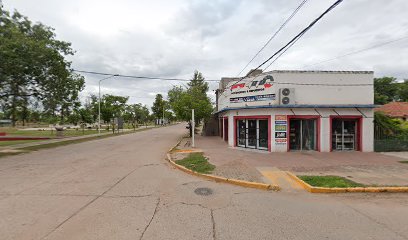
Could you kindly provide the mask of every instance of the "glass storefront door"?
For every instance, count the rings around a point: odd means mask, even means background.
[[[358,149],[358,134],[357,130],[358,120],[356,119],[332,119],[332,149],[335,151],[352,151]]]
[[[247,120],[247,147],[252,148],[256,148],[257,146],[257,120]]]
[[[316,119],[290,119],[289,146],[289,150],[317,150],[316,137],[317,139],[316,123]]]
[[[237,121],[237,146],[241,147],[257,149],[268,150],[268,119],[241,119]]]
[[[258,120],[258,139],[259,139],[258,143],[258,148],[261,149],[267,150],[268,148],[268,130],[269,132],[268,125],[268,121],[266,120]]]
[[[246,121],[244,120],[238,120],[237,123],[237,145],[243,147],[247,146],[246,145]]]

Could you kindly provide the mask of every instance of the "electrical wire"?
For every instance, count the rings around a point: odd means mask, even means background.
[[[275,58],[267,67],[265,67],[263,71],[265,71],[274,63],[288,50],[303,36],[303,34],[298,38],[290,45]]]
[[[276,82],[273,84],[277,84],[294,85],[312,86],[372,86],[375,84],[366,83],[368,84],[339,84],[321,83],[301,83],[283,82]]]
[[[328,62],[332,61],[345,57],[359,53],[376,48],[391,44],[408,38],[408,36],[407,36],[400,38],[389,41],[371,46],[369,47],[354,51],[341,55],[328,59],[322,60],[322,61],[311,64],[305,65],[302,67],[303,69],[308,67],[317,65]]]
[[[252,58],[238,74],[237,76],[239,76],[252,62],[267,46],[276,36],[287,24],[296,14],[303,6],[308,0],[303,0],[300,4],[292,13],[277,30],[268,40],[262,47]]]
[[[73,69],[73,71],[81,73],[91,74],[98,75],[112,76],[119,77],[127,78],[140,79],[160,80],[173,81],[191,81],[191,79],[172,78],[155,77],[143,76],[125,75],[120,74],[104,73],[100,72],[90,71],[79,70]],[[206,79],[203,81],[212,82],[218,82],[221,80],[206,80]]]
[[[294,42],[296,42],[298,38],[300,38],[302,36],[316,24],[319,20],[343,1],[344,0],[338,0],[334,3],[327,9],[317,18],[314,20],[305,28],[298,34],[294,37],[285,45],[277,51],[270,57],[267,59],[257,67],[249,72],[246,76],[242,77],[241,79],[234,83],[235,84],[239,83],[240,82],[245,78],[258,69],[264,65],[277,55],[283,51],[289,46],[293,46]]]

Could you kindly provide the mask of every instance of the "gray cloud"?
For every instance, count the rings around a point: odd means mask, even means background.
[[[246,0],[211,0],[182,0],[166,1],[162,0],[140,1],[123,0],[117,1],[78,0],[64,1],[42,0],[33,1],[25,0],[4,0],[4,8],[11,10],[15,8],[32,20],[39,21],[56,29],[58,38],[71,42],[76,54],[70,58],[75,68],[85,70],[118,73],[132,75],[190,78],[196,69],[202,71],[206,78],[217,79],[223,76],[235,76],[249,60],[300,3],[301,0],[254,1]],[[325,17],[269,69],[299,69],[307,65],[404,36],[408,36],[408,18],[404,17],[408,9],[408,2],[403,0],[376,1],[364,0],[356,0],[343,2]],[[374,70],[377,76],[395,76],[401,79],[408,78],[406,71],[408,64],[408,39],[385,46],[311,67],[309,69],[356,70]],[[136,80],[115,78],[103,82],[102,92],[130,96],[130,101],[151,105],[156,93],[166,93],[173,85],[182,83],[150,80]],[[325,0],[310,0],[253,63],[250,67],[256,66],[287,42],[333,2]],[[86,89],[82,95],[97,93],[99,76],[84,75],[86,79]],[[217,83],[210,83],[210,90],[216,89]]]

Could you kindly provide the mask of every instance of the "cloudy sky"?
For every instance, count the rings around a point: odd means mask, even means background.
[[[75,69],[132,75],[190,78],[196,69],[202,72],[207,79],[219,79],[224,76],[236,76],[246,64],[293,11],[300,4],[301,0],[121,0],[114,1],[97,0],[3,0],[4,8],[8,10],[16,9],[34,21],[38,21],[54,28],[59,39],[71,42],[77,54],[70,58]],[[349,70],[374,70],[376,76],[394,76],[400,79],[408,78],[408,0],[345,0],[327,15],[275,63],[268,70],[280,69]],[[134,80],[115,78],[103,82],[102,92],[126,96],[130,96],[130,103],[140,102],[151,106],[156,93],[165,94],[174,85],[179,85],[183,82],[177,82],[150,80]],[[332,4],[334,0],[309,0],[297,14],[255,60],[249,67],[256,67],[287,42]],[[97,92],[97,81],[103,77],[83,74],[86,78],[86,88],[82,96]],[[342,55],[368,48],[401,38],[393,43],[320,64],[316,63]],[[213,82],[209,85],[212,91],[217,88],[217,83]]]

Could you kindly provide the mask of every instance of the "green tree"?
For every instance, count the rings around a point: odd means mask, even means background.
[[[188,90],[198,92],[196,93],[200,93],[199,97],[204,98],[208,97],[207,96],[206,94],[209,89],[209,86],[207,82],[205,82],[205,79],[200,72],[196,70],[194,73],[193,77],[189,83],[187,84],[188,86]]]
[[[65,56],[74,54],[68,42],[57,40],[53,29],[40,23],[32,23],[28,18],[23,16],[16,11],[12,14],[4,10],[0,7],[0,94],[1,102],[8,113],[14,126],[17,120],[19,109],[25,111],[30,101],[41,101],[45,108],[55,116],[55,111],[59,112],[63,119],[66,112],[70,110],[74,102],[78,103],[78,92],[83,89],[84,82],[82,77],[73,73],[71,67],[71,63],[65,60]],[[19,116],[25,120],[25,114]]]
[[[404,102],[408,102],[408,81],[406,78],[403,83],[399,83],[398,86],[399,84],[398,94],[399,100]]]
[[[124,116],[126,122],[130,122],[134,128],[138,127],[139,124],[147,122],[149,117],[149,111],[147,107],[142,105],[143,104],[137,103],[139,104],[135,104],[127,105],[126,108]]]
[[[397,81],[396,83],[396,78],[390,77],[383,77],[381,78],[375,78],[374,81],[374,103],[377,104],[385,104],[392,101],[396,101],[399,100],[398,94],[399,88]]]
[[[101,119],[106,123],[111,123],[112,119],[116,117],[122,117],[125,111],[126,104],[128,100],[128,97],[118,96],[106,94],[101,99]],[[96,106],[97,106],[98,102],[95,102]]]
[[[163,118],[163,114],[169,107],[167,101],[162,98],[164,97],[160,94],[157,94],[155,98],[155,100],[151,109],[152,109],[153,114],[156,119],[161,119]]]
[[[174,86],[168,93],[168,100],[172,110],[176,114],[176,118],[182,120],[186,121],[190,121],[192,117],[191,114],[191,110],[194,109],[195,111],[195,119],[197,125],[201,120],[209,118],[213,110],[213,107],[209,98],[207,95],[207,92],[209,88],[207,83],[201,73],[195,70],[193,77],[189,83],[187,88],[180,86]]]

